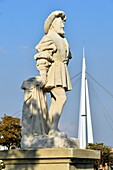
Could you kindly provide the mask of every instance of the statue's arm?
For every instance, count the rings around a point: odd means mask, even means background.
[[[69,60],[73,57],[72,56],[70,49],[69,48],[69,53],[66,59],[67,66],[69,64]]]
[[[47,74],[50,64],[46,59],[40,59],[36,61],[38,62],[37,63],[36,66],[39,72],[40,76],[37,77],[37,81],[39,82],[40,87],[42,87],[46,84],[47,80]]]
[[[39,78],[38,76],[38,81],[40,82],[40,86],[42,87],[46,84],[47,78],[47,73],[52,63],[54,62],[53,57],[54,52],[56,52],[56,50],[57,50],[55,45],[53,41],[49,38],[51,37],[46,36],[45,35],[36,47],[36,49],[38,52],[39,53],[35,54],[34,58],[35,58],[37,63],[36,66],[40,74]]]

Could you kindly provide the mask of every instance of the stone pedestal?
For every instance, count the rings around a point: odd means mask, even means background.
[[[3,161],[5,165],[5,170],[93,170],[94,168],[94,161],[100,158],[100,154],[99,151],[86,150],[69,148],[43,148],[45,149],[29,150],[14,150],[4,151],[0,151],[0,159],[3,160]]]
[[[36,149],[43,148],[80,148],[79,144],[79,140],[76,138],[72,138],[57,136],[54,137],[50,136],[33,136],[33,135],[25,137],[25,134],[24,137],[22,139],[21,144],[21,148],[24,149],[30,149],[30,148],[34,149],[38,148]]]

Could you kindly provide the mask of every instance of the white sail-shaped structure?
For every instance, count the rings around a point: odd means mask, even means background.
[[[94,143],[93,140],[93,132],[92,127],[91,114],[90,107],[89,96],[88,87],[88,83],[86,75],[86,69],[85,52],[83,47],[83,53],[82,70],[81,87],[80,102],[79,119],[79,121],[78,136],[80,144],[80,148],[85,149],[87,145],[87,143]]]

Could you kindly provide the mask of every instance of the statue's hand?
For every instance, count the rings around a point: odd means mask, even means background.
[[[37,79],[38,83],[41,88],[45,85],[47,80],[46,75],[41,75],[37,77]]]

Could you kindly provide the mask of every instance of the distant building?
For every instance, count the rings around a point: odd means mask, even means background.
[[[0,145],[0,150],[7,150],[9,149],[5,146]]]

